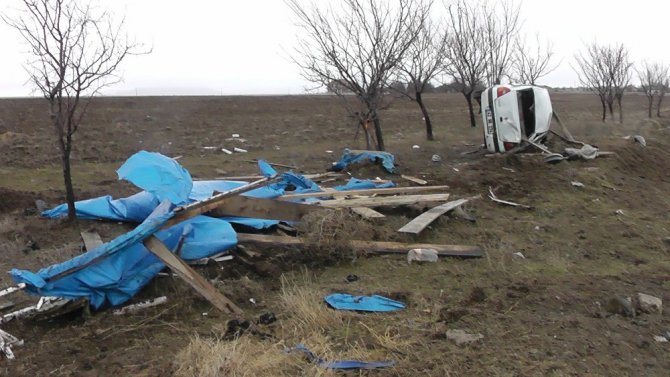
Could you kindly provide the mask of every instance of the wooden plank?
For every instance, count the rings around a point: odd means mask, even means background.
[[[458,245],[402,243],[394,242],[362,241],[352,240],[349,245],[356,250],[379,254],[405,254],[412,249],[433,249],[437,251],[439,256],[470,257],[479,257],[483,256],[483,251],[477,246]],[[281,246],[300,247],[306,245],[300,238],[280,236],[274,236],[238,233],[238,243],[254,244],[260,246]]]
[[[284,168],[296,170],[298,170],[298,167],[290,165],[281,164],[277,163],[273,163],[269,162],[266,161],[267,164],[271,166],[279,167]],[[257,159],[253,159],[249,160],[242,160],[245,162],[257,164],[259,160]]]
[[[89,251],[93,250],[103,244],[103,242],[99,234],[95,231],[91,232],[82,231],[80,234],[85,246],[86,250]]]
[[[232,216],[287,221],[300,221],[305,215],[324,209],[316,206],[300,203],[281,201],[270,199],[248,197],[240,195],[231,200],[222,202],[220,206],[209,212],[210,215],[218,217]]]
[[[342,197],[358,195],[363,195],[367,196],[372,195],[388,195],[435,191],[441,191],[449,189],[449,186],[444,185],[440,186],[410,187],[377,188],[375,189],[364,189],[339,191],[332,189],[327,191],[311,193],[291,194],[284,195],[276,199],[279,200],[288,200],[302,198],[327,197]]]
[[[404,226],[397,230],[398,232],[416,234],[418,234],[426,228],[430,224],[445,213],[454,209],[468,202],[468,199],[459,199],[434,207],[418,216]]]
[[[219,180],[236,181],[241,181],[256,180],[264,178],[264,176],[258,175],[246,175],[242,176],[235,176],[217,177],[213,179]],[[334,172],[325,172],[327,173],[310,174],[306,174],[302,176],[314,180],[315,182],[319,180],[326,179],[333,177],[340,177],[344,175],[342,173]],[[202,179],[198,178],[193,180],[196,181],[212,180],[212,178],[204,178]]]
[[[412,182],[421,185],[425,185],[428,183],[427,181],[416,177],[405,175],[401,175],[401,178]]]
[[[189,204],[175,209],[175,216],[166,223],[163,227],[163,229],[167,228],[191,218],[208,212],[218,207],[228,198],[236,196],[242,193],[247,192],[272,182],[279,178],[276,176],[274,177],[266,177],[237,188],[215,195],[205,200]]]
[[[410,195],[386,197],[360,198],[358,199],[340,199],[321,201],[317,205],[332,208],[372,207],[389,206],[408,205],[427,202],[432,202],[447,201],[449,197],[449,194],[427,194],[423,195]]]
[[[195,271],[179,257],[175,255],[166,247],[164,243],[154,236],[151,236],[144,241],[145,246],[174,272],[210,302],[215,307],[225,313],[240,314],[244,312],[214,287],[204,278]]]
[[[372,220],[376,220],[385,219],[386,216],[372,209],[365,207],[354,207],[350,209],[352,210],[351,211],[365,219]]]

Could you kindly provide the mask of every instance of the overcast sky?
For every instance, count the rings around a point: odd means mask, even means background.
[[[99,0],[100,5],[106,7],[119,16],[126,15],[127,33],[154,48],[150,55],[128,57],[122,67],[124,81],[106,90],[105,94],[114,95],[195,94],[209,95],[260,94],[301,94],[312,85],[303,81],[298,70],[290,60],[296,33],[292,15],[282,0]],[[670,49],[667,42],[670,13],[670,0],[525,0],[523,4],[524,31],[532,35],[537,32],[545,39],[553,41],[560,67],[540,82],[551,86],[577,86],[577,78],[571,67],[575,52],[593,40],[603,43],[622,42],[629,47],[636,62],[646,59],[670,62]],[[22,65],[26,58],[26,47],[15,31],[0,22],[0,97],[31,95],[31,89]],[[0,11],[10,14],[18,4],[16,0],[0,0]],[[436,7],[443,7],[438,0]]]

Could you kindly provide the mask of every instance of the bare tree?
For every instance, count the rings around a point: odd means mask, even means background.
[[[577,68],[573,67],[578,76],[580,83],[599,97],[602,107],[602,121],[606,122],[608,100],[612,97],[612,82],[605,61],[602,48],[595,43],[586,46],[586,52],[579,52],[575,57]]]
[[[610,91],[611,95],[617,103],[619,111],[619,122],[623,124],[623,119],[622,98],[632,79],[632,68],[633,64],[630,60],[629,51],[622,43],[618,45],[602,47],[602,53],[610,80],[612,87]],[[610,108],[610,112],[613,118],[612,110],[611,99],[609,103]]]
[[[657,114],[656,112],[657,117],[661,117],[661,106],[665,95],[670,87],[670,77],[668,72],[670,68],[666,65],[661,64],[658,75],[657,80],[658,93],[657,110]]]
[[[525,38],[517,37],[515,44],[515,48],[512,67],[513,77],[518,83],[525,84],[536,85],[538,80],[555,70],[559,64],[552,64],[552,60],[554,56],[553,44],[551,42],[541,43],[538,35],[535,36],[536,41],[534,46],[528,45]]]
[[[468,105],[471,126],[475,127],[476,123],[472,100],[472,95],[481,85],[486,76],[488,49],[485,32],[480,20],[480,8],[465,0],[459,0],[447,6],[447,19],[446,23],[447,35],[447,40],[445,52],[445,71],[453,80],[454,85],[464,96]]]
[[[74,142],[73,138],[92,98],[102,88],[121,80],[116,74],[119,64],[129,55],[139,53],[138,45],[129,43],[126,37],[122,35],[123,21],[115,24],[108,13],[95,11],[90,4],[82,5],[79,1],[67,0],[22,0],[23,10],[15,17],[2,17],[4,22],[18,31],[30,49],[31,58],[27,61],[26,68],[30,76],[30,81],[39,93],[48,101],[51,124],[54,130],[61,155],[61,162],[68,206],[68,218],[73,221],[76,215],[74,206],[75,198],[72,182],[70,157]]]
[[[425,20],[428,16],[430,1],[394,0],[341,0],[339,9],[311,4],[307,6],[303,5],[297,0],[284,0],[298,19],[298,25],[306,32],[298,40],[297,55],[293,60],[302,70],[303,78],[324,87],[335,80],[339,86],[351,92],[358,103],[354,105],[349,103],[349,97],[342,95],[347,107],[359,119],[359,127],[363,127],[367,134],[367,124],[374,123],[377,148],[384,151],[384,143],[379,111],[384,105],[385,90],[391,82],[404,55],[416,38]],[[359,110],[354,112],[354,106]]]
[[[443,70],[444,66],[446,42],[446,34],[439,31],[445,29],[435,24],[428,18],[422,27],[414,42],[407,52],[399,68],[409,85],[403,94],[417,103],[422,112],[426,127],[426,136],[428,140],[434,140],[433,130],[429,112],[423,100],[423,94],[429,86],[431,81]]]
[[[499,85],[505,76],[509,76],[514,54],[515,42],[518,38],[519,32],[521,27],[520,12],[521,5],[516,3],[512,0],[499,0],[492,4],[485,0],[481,4],[482,9],[480,21],[484,27],[485,39],[487,46],[486,75],[488,86]]]
[[[654,103],[654,99],[657,95],[661,97],[661,91],[666,91],[662,87],[667,84],[668,76],[668,67],[659,63],[651,63],[645,60],[637,70],[637,73],[640,81],[640,85],[648,101],[648,117],[652,119],[652,112]],[[663,100],[659,98],[658,103],[659,108],[662,101]],[[657,116],[661,111],[657,109]]]

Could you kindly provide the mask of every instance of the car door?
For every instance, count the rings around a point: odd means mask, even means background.
[[[519,114],[517,92],[513,90],[495,99],[494,101],[495,115],[495,122],[497,129],[497,134],[500,144],[501,150],[505,150],[502,146],[503,142],[520,143],[521,141],[521,134]]]

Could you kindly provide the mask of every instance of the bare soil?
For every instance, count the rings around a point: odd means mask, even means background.
[[[281,275],[290,280],[306,274],[313,277],[296,284],[321,297],[327,293],[382,294],[406,301],[408,309],[384,316],[341,312],[335,326],[316,327],[335,358],[354,348],[367,351],[370,358],[396,359],[396,367],[360,375],[424,376],[603,376],[622,375],[667,376],[669,343],[657,343],[652,337],[670,332],[670,315],[639,313],[634,318],[611,313],[606,306],[611,299],[645,293],[670,301],[669,215],[670,121],[644,119],[644,97],[629,94],[625,99],[626,123],[598,122],[598,105],[595,95],[552,93],[555,108],[577,138],[616,154],[609,157],[547,165],[537,153],[498,158],[471,152],[482,144],[481,127],[469,128],[464,98],[454,95],[430,95],[427,100],[435,125],[436,141],[425,141],[421,113],[416,105],[401,99],[382,114],[388,151],[395,153],[401,173],[426,179],[432,184],[447,184],[454,199],[482,194],[466,208],[478,221],[474,223],[446,215],[415,239],[394,232],[418,211],[395,211],[366,235],[368,239],[481,245],[487,254],[483,259],[442,259],[436,263],[408,265],[402,256],[329,258],[316,251],[261,250],[263,262],[252,268],[236,260],[198,270],[245,310],[245,319],[254,320],[267,311],[275,313],[279,320],[245,336],[255,338],[257,352],[281,352],[281,346],[311,339],[295,328],[301,312],[290,310],[282,296]],[[133,186],[116,180],[115,169],[134,152],[144,149],[175,157],[197,178],[256,174],[257,168],[247,160],[259,158],[299,167],[303,173],[324,172],[346,147],[363,149],[363,139],[354,140],[355,122],[344,113],[337,99],[329,96],[261,97],[137,97],[96,99],[77,136],[73,154],[75,187],[78,199],[108,194],[118,198],[135,192]],[[12,321],[1,328],[25,340],[24,347],[15,347],[16,361],[0,360],[0,375],[15,376],[167,376],[186,371],[183,351],[196,336],[205,339],[222,339],[229,317],[219,313],[178,280],[162,276],[149,285],[137,299],[168,295],[168,304],[131,315],[114,317],[108,309],[87,315],[80,313],[46,321]],[[36,269],[68,259],[80,252],[79,230],[97,230],[106,242],[133,226],[82,220],[75,225],[38,218],[33,203],[39,198],[54,206],[64,199],[58,156],[42,99],[1,99],[0,104],[0,269]],[[485,336],[474,344],[459,346],[444,337],[448,329],[462,329]],[[352,174],[361,178],[389,178],[402,185],[411,184],[374,166],[352,167]],[[500,198],[533,206],[528,210],[499,205],[485,198],[490,186]],[[315,375],[315,370],[293,366],[261,375]],[[647,139],[647,148],[622,137],[639,133]],[[246,148],[250,153],[227,155],[219,149]],[[10,298],[20,304],[36,298],[18,295]],[[0,286],[11,285],[9,275],[1,275]],[[548,144],[559,151],[563,145],[553,138]],[[246,142],[226,140],[238,133]],[[442,162],[431,162],[432,154],[440,154]],[[353,283],[345,278],[353,273],[360,278]],[[585,184],[581,188],[570,185],[573,180]]]

